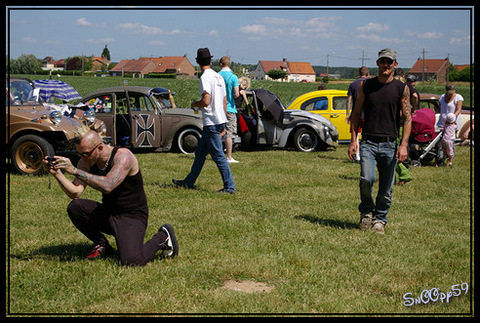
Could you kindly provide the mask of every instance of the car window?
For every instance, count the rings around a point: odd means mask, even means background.
[[[326,97],[320,97],[312,99],[311,99],[305,102],[301,105],[301,110],[310,111],[327,110],[328,108],[328,98]]]
[[[96,114],[101,114],[110,113],[112,109],[112,95],[108,94],[106,95],[100,95],[96,97],[91,98],[91,99],[84,103],[88,105],[89,108],[93,108]]]
[[[28,102],[32,103],[36,102],[36,98],[34,96],[34,90],[32,86],[28,82],[24,81],[10,81],[10,96],[6,96],[6,104],[8,104],[8,100],[10,99],[11,104],[17,104],[15,105],[23,104]],[[8,84],[7,86],[7,92],[8,90]]]
[[[334,97],[333,100],[333,110],[346,110],[346,107],[347,97]]]
[[[140,93],[131,93],[130,91],[129,95],[130,103],[130,107],[132,111],[144,111],[142,112],[150,111],[154,111],[154,108],[152,103],[150,100],[147,96]]]

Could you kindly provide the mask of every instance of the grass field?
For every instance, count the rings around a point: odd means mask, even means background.
[[[49,189],[49,177],[32,177],[10,174],[7,178],[8,197],[7,240],[7,315],[173,315],[182,313],[192,315],[250,314],[297,315],[351,315],[355,314],[440,315],[473,316],[473,223],[471,151],[469,147],[457,147],[453,168],[422,167],[410,169],[414,180],[404,186],[395,186],[392,206],[385,235],[357,230],[359,196],[358,187],[359,165],[346,160],[347,146],[341,146],[335,150],[310,153],[282,150],[235,152],[234,157],[241,162],[231,166],[237,186],[237,195],[214,194],[221,186],[220,175],[213,162],[208,160],[194,190],[176,189],[171,183],[171,178],[184,178],[191,166],[194,157],[174,153],[137,154],[144,178],[150,213],[150,221],[146,237],[150,238],[164,222],[172,223],[176,231],[180,246],[179,256],[174,259],[153,261],[144,267],[121,267],[116,258],[91,262],[82,259],[90,244],[71,224],[66,213],[68,200],[53,178]],[[227,281],[262,283],[272,290],[249,293],[222,288]],[[435,301],[407,306],[405,297],[417,298],[436,287],[440,292]],[[88,188],[82,197],[100,200],[100,193]],[[466,284],[460,295],[440,300],[441,293],[455,292]]]
[[[189,108],[191,103],[199,98],[199,80],[146,78],[142,79],[137,78],[105,77],[106,78],[87,76],[83,77],[79,76],[62,76],[61,80],[65,81],[71,85],[83,96],[95,90],[108,87],[119,86],[123,86],[125,81],[131,86],[166,87],[176,94],[175,98],[178,107]],[[292,102],[297,97],[308,92],[317,90],[319,83],[302,83],[262,81],[252,81],[252,88],[260,88],[268,90],[276,94],[281,100],[285,106]],[[441,94],[445,92],[445,88],[444,84],[419,83],[415,86],[420,93],[428,93]],[[469,83],[456,82],[457,91],[465,98],[464,106],[473,106],[471,98],[470,87]],[[350,82],[344,80],[342,81],[332,81],[326,85],[328,89],[332,89],[347,90]],[[48,78],[46,75],[12,75],[12,77],[26,77],[32,80]]]

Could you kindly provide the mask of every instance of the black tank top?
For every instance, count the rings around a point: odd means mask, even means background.
[[[400,81],[395,79],[391,82],[387,83],[381,83],[377,77],[364,81],[363,92],[365,96],[364,115],[364,123],[361,134],[366,135],[380,137],[398,137],[399,133],[401,105],[401,100],[406,85]]]
[[[108,194],[102,192],[102,201],[114,214],[137,213],[143,214],[146,216],[148,213],[148,209],[146,195],[144,189],[141,172],[139,169],[138,173],[132,176],[126,176],[123,182]],[[110,162],[106,169],[102,170],[95,164],[90,168],[90,172],[95,175],[105,176],[110,171],[112,167]],[[119,148],[114,146],[110,159],[112,161]]]

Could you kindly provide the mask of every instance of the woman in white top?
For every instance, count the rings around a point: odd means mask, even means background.
[[[461,116],[460,116],[464,99],[462,95],[456,93],[455,86],[453,83],[448,83],[446,86],[446,93],[442,94],[439,99],[440,105],[440,115],[437,124],[438,127],[443,129],[448,112],[449,113],[454,113],[456,117],[457,130],[461,129]]]

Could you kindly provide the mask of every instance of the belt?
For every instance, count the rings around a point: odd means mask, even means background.
[[[397,140],[397,138],[395,137],[381,137],[377,136],[363,135],[362,138],[363,139],[371,141],[376,143],[385,142],[392,142]]]

